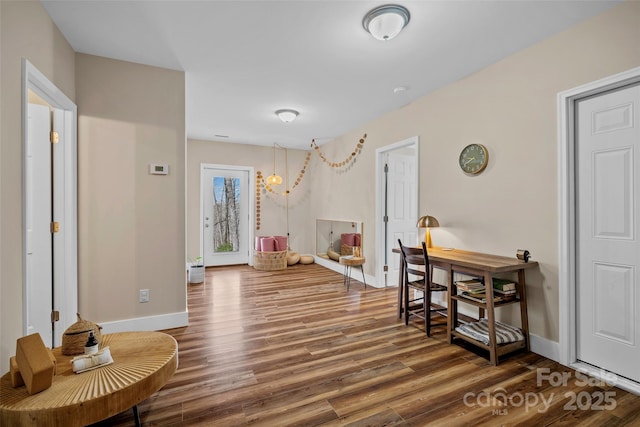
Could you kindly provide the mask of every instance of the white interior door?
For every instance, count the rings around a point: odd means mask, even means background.
[[[24,273],[23,286],[23,334],[40,333],[46,345],[56,347],[61,345],[63,332],[77,320],[78,305],[77,270],[77,106],[27,60],[22,60],[23,83],[23,153],[24,157],[23,178],[25,185],[23,192],[24,207],[23,230],[24,251],[23,256]],[[58,133],[58,143],[51,145],[50,137],[51,128]],[[52,235],[50,225],[53,220],[59,223],[59,231]],[[52,310],[58,313],[59,320],[52,322]]]
[[[49,107],[44,105],[28,104],[28,127],[27,144],[25,148],[25,179],[26,195],[25,199],[26,233],[26,272],[25,305],[27,309],[25,315],[26,334],[39,333],[46,346],[53,346],[53,331],[51,317],[53,302],[53,259],[51,225],[52,219],[52,171],[50,134],[51,128],[51,115]]]
[[[376,197],[376,272],[376,283],[385,286],[397,286],[398,280],[399,255],[392,252],[393,248],[397,247],[399,239],[412,245],[416,243],[416,230],[419,172],[418,168],[419,160],[419,137],[414,137],[380,148],[376,150],[376,168],[377,172]]]
[[[398,240],[402,241],[404,245],[412,246],[417,244],[417,193],[417,158],[411,148],[406,148],[399,150],[388,152],[388,225],[387,232],[389,244],[387,248],[388,258],[390,262],[388,284],[397,285],[399,262],[399,254],[391,252],[393,248],[398,247]]]
[[[637,228],[640,222],[640,86],[636,84],[577,102],[577,176],[577,272],[576,289],[577,359],[635,381],[640,381],[640,273],[640,245]]]
[[[236,168],[212,167],[203,165],[201,169],[203,255],[205,266],[211,266],[241,264],[249,264],[249,243],[250,201],[249,170]]]

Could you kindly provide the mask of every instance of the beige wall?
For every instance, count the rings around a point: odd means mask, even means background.
[[[35,1],[4,1],[0,1],[0,34],[1,76],[0,133],[1,137],[0,152],[0,348],[0,374],[8,369],[9,356],[15,354],[15,340],[22,336],[22,287],[23,283],[22,262],[23,247],[22,240],[22,163],[21,92],[22,84],[21,60],[25,57],[71,100],[75,100],[74,71],[74,52],[39,3]]]
[[[329,168],[313,153],[305,194],[309,194],[306,219],[299,219],[302,229],[314,230],[316,217],[364,221],[366,273],[375,275],[375,149],[416,136],[420,137],[420,177],[419,212],[432,214],[440,220],[441,228],[431,231],[435,244],[515,257],[516,249],[529,249],[541,268],[527,274],[530,327],[533,334],[551,341],[558,341],[558,288],[557,125],[556,97],[560,92],[640,65],[640,2],[627,2],[583,23],[518,53],[475,74],[428,95],[401,109],[387,114],[324,145],[321,149],[330,160],[338,161],[346,158],[364,133],[368,133],[363,152],[347,173]],[[197,226],[199,218],[194,202],[200,158],[216,163],[255,165],[256,169],[270,170],[270,153],[261,147],[189,141],[189,254],[197,253]],[[490,163],[483,174],[469,178],[460,171],[457,161],[461,148],[472,142],[484,143],[490,151]],[[498,316],[507,320],[518,318],[513,307],[501,309]],[[306,239],[302,251],[313,252],[315,243]],[[272,217],[271,207],[263,203],[263,219]]]
[[[182,312],[186,311],[185,256],[185,73],[81,54],[76,57],[76,81],[79,135],[78,139],[79,267],[79,309],[85,318],[98,322],[107,322]],[[165,163],[169,165],[169,175],[149,175],[149,163]],[[138,303],[139,289],[150,289],[150,303]]]
[[[187,248],[188,258],[192,259],[200,255],[200,164],[213,164],[234,166],[253,167],[255,176],[260,170],[265,178],[273,172],[273,163],[274,155],[273,148],[243,144],[233,144],[222,142],[189,140],[187,152],[187,207],[188,241]],[[309,184],[314,173],[313,165],[309,166],[301,183],[292,190],[289,197],[289,229],[291,250],[302,253],[311,253],[315,239],[315,225],[308,227],[309,207]],[[261,186],[260,221],[260,229],[254,230],[254,236],[277,235],[286,235],[286,202],[281,193],[285,187],[283,182],[279,187],[279,194],[268,193]],[[304,165],[306,151],[287,149],[289,186],[292,187]],[[276,149],[276,172],[284,178],[285,152],[281,149]],[[255,192],[250,196],[255,198]]]
[[[442,227],[431,232],[435,244],[515,257],[517,248],[528,249],[541,268],[527,275],[530,325],[533,334],[555,341],[559,340],[558,321],[558,209],[556,96],[560,92],[640,65],[640,2],[628,2],[518,53],[475,74],[424,97],[400,110],[385,115],[345,135],[325,149],[342,152],[367,131],[368,137],[362,157],[349,173],[336,177],[325,171],[332,185],[314,185],[311,211],[329,215],[328,209],[337,216],[347,215],[365,221],[367,265],[372,273],[373,253],[370,246],[375,244],[373,191],[360,191],[361,187],[374,189],[375,149],[417,135],[420,139],[420,184],[419,211],[437,216]],[[489,166],[480,176],[468,177],[460,171],[457,162],[460,149],[472,142],[484,143],[490,151]],[[501,309],[501,315],[508,317],[514,314]],[[325,200],[335,201],[326,205]]]
[[[1,33],[1,81],[0,214],[1,368],[15,350],[15,339],[21,335],[22,303],[22,221],[20,100],[20,59],[26,57],[70,98],[77,102],[79,115],[79,253],[80,310],[87,319],[105,322],[184,311],[186,307],[184,267],[187,235],[189,258],[198,254],[199,163],[247,165],[268,174],[272,168],[272,148],[190,141],[185,159],[184,74],[176,72],[74,53],[38,3],[2,1],[0,5]],[[344,159],[365,131],[368,135],[363,152],[348,173],[339,173],[320,163],[316,155],[289,212],[293,250],[312,253],[316,217],[362,220],[365,224],[366,272],[374,274],[374,233],[375,149],[414,136],[420,136],[420,212],[434,214],[443,226],[432,233],[436,244],[507,255],[526,247],[541,264],[539,271],[529,275],[530,323],[533,334],[558,341],[557,164],[556,93],[640,65],[640,2],[628,2],[579,25],[346,134],[321,148],[330,159]],[[490,165],[482,175],[473,178],[463,175],[456,164],[460,149],[470,142],[481,142],[490,149]],[[284,203],[276,197],[262,201],[262,234],[280,234],[283,228]],[[149,176],[147,170],[150,161],[170,164],[170,176]],[[138,288],[151,289],[151,302],[143,305],[137,302]],[[290,151],[290,170],[302,164],[305,153]],[[185,210],[190,230],[185,235]],[[187,183],[188,207],[183,203]],[[188,180],[185,184],[185,163],[188,163]]]

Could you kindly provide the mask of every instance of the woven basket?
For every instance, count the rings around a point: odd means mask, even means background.
[[[254,254],[254,269],[268,271],[287,269],[287,250],[284,251],[270,252],[266,252],[256,251]]]
[[[356,248],[359,246],[351,246],[343,244],[341,246],[341,255],[353,255],[354,248]]]
[[[93,331],[95,337],[100,344],[101,342],[101,326],[89,321],[83,320],[79,314],[77,313],[78,321],[70,326],[64,333],[62,339],[62,353],[68,356],[80,354],[84,354],[84,347],[89,336],[89,332]]]

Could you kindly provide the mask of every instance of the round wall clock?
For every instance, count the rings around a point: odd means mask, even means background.
[[[489,156],[487,148],[480,144],[474,143],[466,146],[461,152],[459,158],[459,165],[463,172],[470,175],[476,175],[483,171],[486,167],[488,162]]]

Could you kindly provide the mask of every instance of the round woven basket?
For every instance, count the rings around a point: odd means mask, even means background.
[[[68,356],[80,354],[84,354],[84,347],[91,331],[92,331],[99,344],[101,343],[101,326],[97,325],[96,323],[84,320],[77,313],[78,321],[70,326],[64,333],[62,339],[62,353]]]
[[[287,250],[284,251],[268,252],[258,251],[254,252],[254,269],[259,270],[269,271],[287,269]]]

